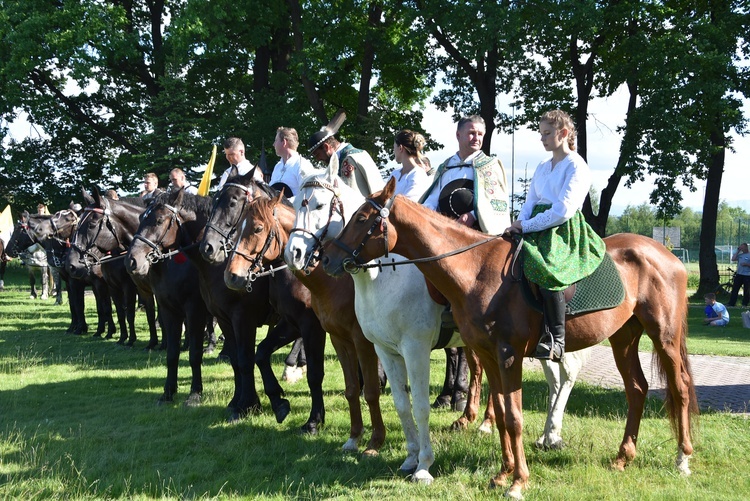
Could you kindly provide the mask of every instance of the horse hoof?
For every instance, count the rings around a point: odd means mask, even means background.
[[[379,451],[375,449],[371,448],[368,447],[364,452],[363,450],[362,457],[365,458],[371,458],[378,457],[379,455]]]
[[[228,418],[227,421],[228,424],[235,424],[241,421],[241,417],[239,413],[235,412],[232,412]]]
[[[452,406],[452,409],[457,412],[464,412],[465,409],[467,404],[467,400],[466,398],[462,398],[454,403]]]
[[[450,427],[450,431],[455,431],[453,432],[466,430],[468,427],[468,422],[465,417],[462,416],[462,417],[452,423]]]
[[[124,345],[125,341],[122,339],[118,339],[120,340],[116,341],[116,344],[120,345]]]
[[[280,399],[279,403],[275,406],[273,406],[273,411],[275,415],[277,423],[280,424],[284,421],[289,414],[291,409],[289,401],[285,399]]]
[[[211,345],[209,345],[203,349],[203,354],[206,355],[212,355],[215,350],[215,346]]]
[[[196,392],[192,392],[188,397],[184,403],[185,408],[186,407],[199,407],[202,402],[202,398],[201,394]]]
[[[410,478],[413,483],[418,483],[424,485],[431,485],[434,480],[433,476],[426,470],[422,470],[417,472]]]
[[[493,423],[489,420],[484,420],[480,426],[479,425],[478,431],[481,433],[488,434],[492,434],[493,432]]]
[[[451,397],[448,395],[441,395],[436,398],[432,405],[432,408],[435,409],[449,408],[451,404],[450,403]]]
[[[157,400],[157,406],[160,406],[174,403],[174,400],[173,395],[169,395],[165,393]]]
[[[304,425],[300,428],[300,433],[304,435],[317,436],[319,431],[317,423],[313,422],[309,422]]]

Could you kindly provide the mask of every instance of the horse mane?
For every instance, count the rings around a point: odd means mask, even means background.
[[[258,189],[267,195],[271,198],[278,197],[279,191],[264,182],[259,181],[254,178],[250,178],[250,184],[255,186]],[[226,182],[231,183],[245,185],[247,184],[247,175],[240,175],[234,176],[228,178]]]
[[[178,190],[167,194],[159,195],[156,199],[156,201],[173,205],[180,193],[182,193],[181,206],[184,209],[195,213],[196,214],[203,214],[207,215],[211,213],[212,207],[212,200],[210,197],[192,194],[188,193],[183,190]]]

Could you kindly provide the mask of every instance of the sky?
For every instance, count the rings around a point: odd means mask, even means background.
[[[595,98],[589,106],[590,116],[587,124],[588,142],[588,163],[592,172],[593,186],[599,194],[605,188],[617,162],[621,137],[616,131],[618,126],[624,125],[628,96],[624,89],[607,99]],[[531,177],[537,165],[549,155],[542,147],[537,130],[525,128],[516,131],[515,136],[496,132],[492,140],[491,153],[497,155],[505,166],[509,185],[511,180],[511,171],[515,170],[515,190],[520,193],[519,178]],[[748,164],[750,160],[750,136],[742,137],[734,135],[734,147],[736,152],[727,152],[719,199],[726,201],[730,206],[739,206],[750,212],[750,184],[748,177]],[[422,126],[433,138],[445,146],[444,150],[425,152],[434,167],[456,152],[455,126],[449,112],[441,112],[429,105],[425,110]],[[637,182],[630,188],[625,188],[625,180],[621,181],[614,196],[611,215],[620,215],[627,206],[636,206],[649,202],[649,194],[653,188],[653,179],[646,178],[646,182]],[[697,192],[690,193],[687,189],[682,189],[683,198],[682,205],[702,212],[705,181],[700,180],[696,182]],[[746,101],[744,111],[746,116],[750,116],[750,102]],[[510,106],[499,109],[510,114]],[[528,167],[528,176],[524,173]]]

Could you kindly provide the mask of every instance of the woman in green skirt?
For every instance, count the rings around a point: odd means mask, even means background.
[[[575,151],[575,127],[569,114],[560,110],[552,110],[541,116],[539,128],[543,147],[553,155],[540,163],[533,175],[525,202],[517,220],[505,231],[512,234],[522,234],[524,238],[524,272],[530,281],[539,285],[543,302],[544,326],[534,357],[559,361],[564,353],[565,341],[565,303],[563,292],[567,287],[592,273],[602,261],[606,250],[604,242],[585,221],[580,211],[591,185],[590,170],[584,159]]]

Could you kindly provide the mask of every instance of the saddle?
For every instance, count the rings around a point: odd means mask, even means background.
[[[625,289],[620,275],[610,255],[605,253],[603,260],[592,274],[571,285],[562,292],[566,303],[566,316],[572,316],[584,313],[614,308],[620,305],[625,297]],[[524,273],[522,264],[523,256],[522,251],[519,258],[513,264],[512,276],[519,277],[515,280],[520,281],[523,296],[529,306],[538,312],[542,313],[542,303],[538,285],[530,282]]]

